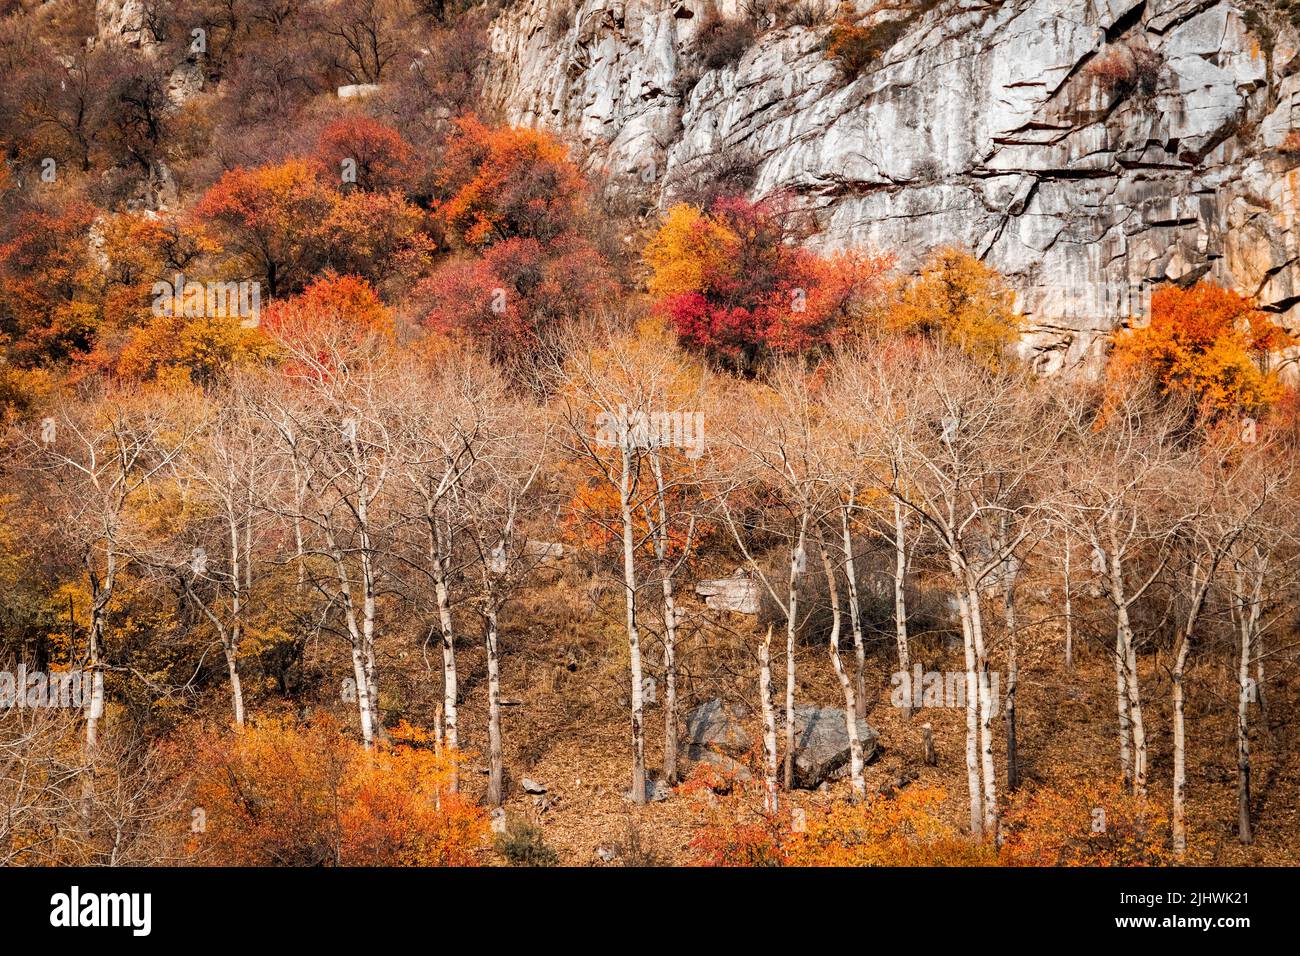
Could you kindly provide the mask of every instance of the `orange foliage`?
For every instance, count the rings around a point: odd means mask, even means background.
[[[997,855],[990,846],[973,841],[939,815],[945,794],[941,789],[917,787],[904,790],[892,797],[872,795],[859,804],[843,803],[804,811],[804,826],[796,831],[793,812],[788,808],[775,814],[757,810],[756,784],[748,784],[749,796],[740,790],[735,797],[715,802],[710,824],[697,833],[691,843],[697,864],[715,866],[984,866],[997,864]]]
[[[860,804],[837,804],[823,811],[808,812],[805,830],[792,834],[786,843],[788,865],[803,866],[988,866],[997,862],[992,847],[974,841],[939,815],[945,792],[938,788],[909,787],[891,798],[872,794]]]
[[[5,346],[9,361],[23,367],[35,366],[49,360],[62,361],[89,350],[101,316],[98,300],[99,274],[90,254],[89,235],[95,212],[94,208],[77,200],[46,209],[34,208],[21,213],[10,223],[6,223],[0,248],[0,342]]]
[[[203,812],[206,826],[192,836],[189,846],[198,861],[220,865],[364,865],[459,866],[475,864],[489,829],[483,810],[448,789],[455,756],[430,750],[427,734],[403,724],[391,732],[392,746],[370,753],[348,739],[336,719],[322,713],[300,726],[274,721],[257,722],[238,733],[210,731],[197,735],[190,764],[195,775],[190,797]]]
[[[405,291],[405,284],[426,273],[435,251],[435,243],[427,233],[428,215],[396,191],[380,192],[356,191],[336,198],[329,218],[323,225],[329,267],[338,272],[355,274],[390,293]]]
[[[1132,377],[1150,372],[1165,390],[1190,390],[1208,415],[1237,412],[1259,413],[1282,394],[1276,375],[1266,370],[1270,353],[1295,344],[1291,336],[1274,324],[1248,298],[1204,280],[1188,290],[1165,285],[1152,296],[1150,323],[1117,334],[1107,372],[1111,389],[1123,388]]]
[[[311,165],[301,160],[290,160],[281,164],[253,169],[236,168],[225,173],[196,204],[194,212],[200,221],[211,223],[223,233],[226,251],[236,257],[244,273],[258,276],[265,282],[264,299],[296,290],[308,281],[323,248],[323,229],[333,208],[333,194],[319,182]]]
[[[944,247],[932,252],[916,278],[902,282],[896,292],[896,301],[883,317],[886,327],[903,334],[918,335],[953,344],[974,357],[996,365],[1019,336],[1021,321],[1013,308],[1013,293],[999,274],[969,253],[955,247]]]
[[[301,294],[273,303],[266,311],[263,327],[276,337],[292,339],[316,329],[328,328],[344,332],[359,339],[377,333],[390,338],[393,334],[393,319],[391,313],[365,279],[350,275],[326,274],[314,280]]]
[[[386,124],[365,115],[351,115],[331,121],[319,135],[314,158],[322,165],[324,177],[342,183],[343,162],[350,159],[355,165],[355,182],[358,189],[365,191],[401,190],[411,178],[410,166],[415,152],[397,130]]]
[[[1058,789],[1043,787],[1024,789],[1012,795],[1009,806],[1002,818],[1002,863],[1015,866],[1159,866],[1173,864],[1168,816],[1154,800],[1138,797],[1114,782],[1075,781]]]
[[[445,197],[436,208],[451,233],[466,246],[481,247],[510,238],[533,238],[544,242],[574,228],[586,202],[587,184],[562,143],[543,131],[507,127],[489,128],[472,115],[459,119],[435,182]]]

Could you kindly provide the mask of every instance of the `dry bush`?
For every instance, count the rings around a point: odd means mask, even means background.
[[[1026,866],[1166,866],[1175,862],[1170,846],[1170,822],[1167,812],[1154,800],[1134,795],[1115,782],[1074,781],[1065,786],[1032,788],[1012,794],[1010,804],[1002,819],[1003,846],[1000,854],[1005,865]]]
[[[873,63],[878,60],[903,36],[911,22],[910,18],[882,20],[871,26],[859,26],[847,18],[840,19],[832,29],[828,39],[827,56],[835,61],[843,77],[849,81],[857,78]]]
[[[1149,95],[1155,91],[1162,63],[1160,55],[1146,47],[1131,48],[1122,46],[1113,48],[1094,57],[1085,68],[1085,73],[1111,92],[1118,95],[1126,95],[1133,92]]]
[[[718,69],[735,64],[753,44],[756,34],[753,23],[746,19],[728,19],[721,14],[716,7],[711,5],[704,13],[696,40],[696,49],[706,69]]]

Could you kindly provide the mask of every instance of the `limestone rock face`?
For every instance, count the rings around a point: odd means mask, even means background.
[[[1269,16],[1248,30],[1246,8],[1219,0],[944,0],[916,18],[868,71],[847,82],[823,50],[831,14],[816,27],[770,27],[734,65],[703,70],[694,42],[708,0],[584,0],[573,13],[571,0],[519,0],[499,15],[492,29],[488,92],[513,122],[550,127],[579,139],[592,162],[661,203],[671,200],[674,186],[719,160],[751,166],[755,196],[784,190],[815,213],[821,247],[872,246],[895,252],[906,270],[938,244],[963,243],[1013,280],[1029,329],[1022,348],[1041,372],[1097,367],[1108,335],[1130,316],[1143,313],[1153,286],[1206,276],[1258,297],[1290,329],[1300,324],[1296,224],[1297,154],[1282,147],[1300,115],[1297,33],[1283,18]],[[732,15],[737,1],[718,5]]]

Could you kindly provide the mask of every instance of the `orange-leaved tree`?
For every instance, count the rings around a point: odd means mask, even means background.
[[[466,247],[482,247],[512,238],[530,238],[545,242],[575,228],[586,207],[589,188],[585,178],[569,157],[565,145],[545,131],[508,127],[490,128],[473,116],[459,118],[435,180],[441,198],[435,208],[451,236]]]
[[[312,165],[304,160],[289,160],[281,164],[253,169],[236,168],[225,173],[196,204],[194,211],[199,221],[213,225],[221,236],[226,253],[234,258],[236,272],[262,281],[264,299],[294,292],[306,285],[321,260],[325,246],[325,226],[334,207],[335,195],[320,182]]]
[[[1112,389],[1121,389],[1136,375],[1151,374],[1164,390],[1187,390],[1197,399],[1203,412],[1211,417],[1227,414],[1257,414],[1278,399],[1282,390],[1275,373],[1268,368],[1271,354],[1296,343],[1294,339],[1259,310],[1251,299],[1207,281],[1202,281],[1188,289],[1165,285],[1152,296],[1149,323],[1122,331],[1115,338],[1106,377]]]

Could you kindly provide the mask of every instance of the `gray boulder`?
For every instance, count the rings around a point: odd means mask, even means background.
[[[842,776],[847,772],[850,753],[850,746],[844,709],[804,705],[795,708],[795,785],[800,788],[815,789],[826,781]],[[856,722],[858,735],[861,742],[864,763],[874,758],[879,751],[878,732],[869,726],[864,719],[858,718]]]
[[[711,764],[725,775],[748,780],[750,773],[741,760],[754,747],[754,740],[747,727],[749,713],[742,705],[715,698],[692,709],[685,717],[679,745],[679,756],[689,762]]]

